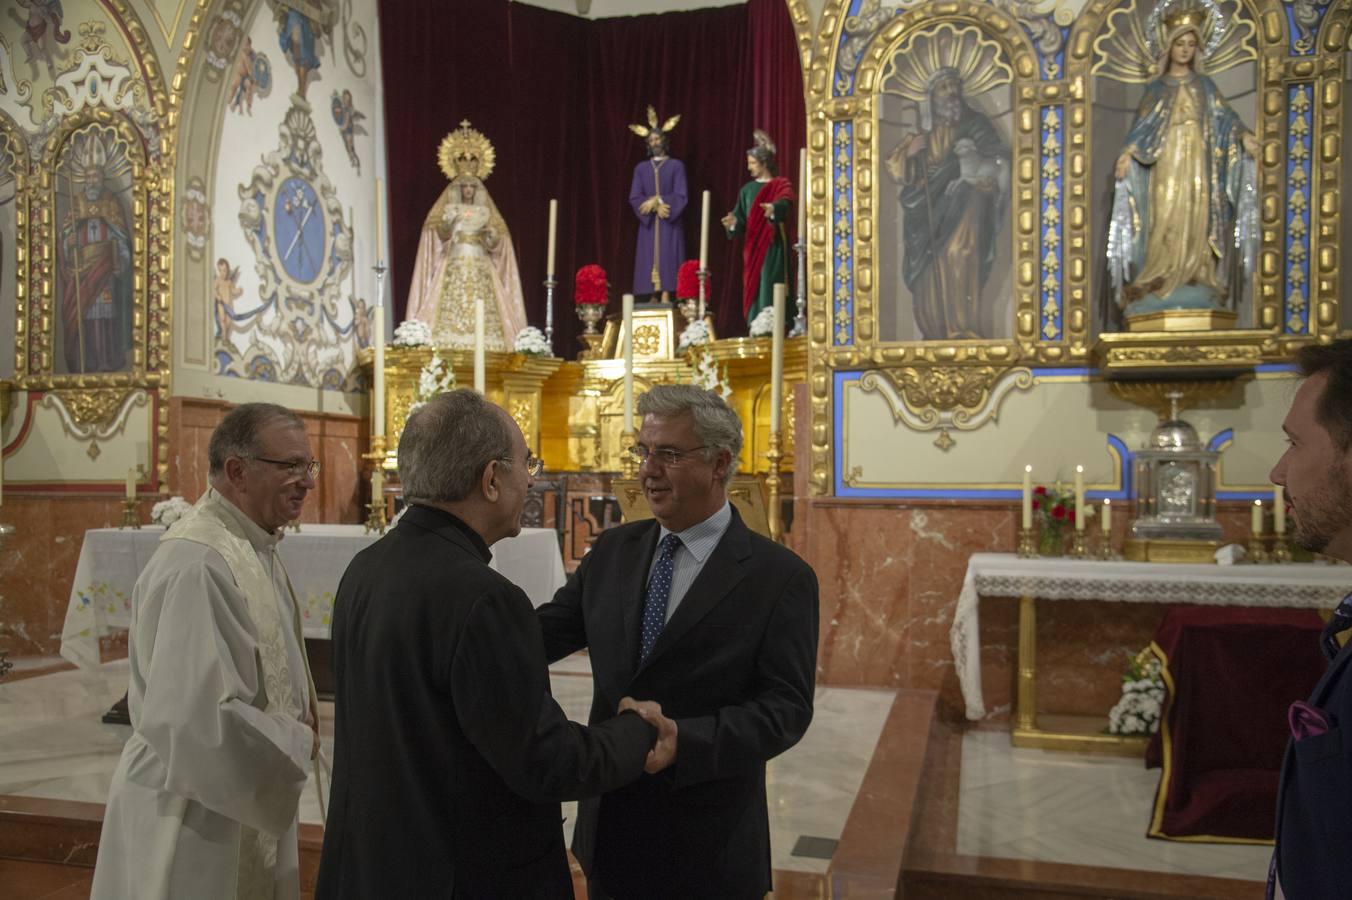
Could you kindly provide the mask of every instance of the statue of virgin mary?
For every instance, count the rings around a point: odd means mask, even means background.
[[[1115,167],[1116,183],[1108,246],[1109,269],[1117,302],[1128,320],[1172,310],[1231,310],[1240,284],[1250,275],[1257,248],[1258,222],[1255,161],[1259,144],[1202,69],[1217,24],[1209,7],[1191,6],[1170,11],[1167,1],[1156,8],[1157,64]]]
[[[518,268],[509,231],[482,181],[493,170],[493,148],[486,138],[466,122],[443,141],[439,155],[441,166],[451,180],[426,217],[417,253],[409,297],[407,318],[423,320],[431,328],[436,346],[463,349],[474,348],[475,298],[483,298],[486,350],[511,351],[516,336],[527,323]]]

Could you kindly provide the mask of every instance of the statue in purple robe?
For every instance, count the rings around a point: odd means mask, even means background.
[[[648,106],[648,125],[630,125],[630,129],[645,139],[649,157],[635,166],[628,200],[639,223],[636,246],[633,293],[638,297],[660,293],[662,301],[669,301],[676,286],[678,267],[685,257],[683,215],[687,202],[687,182],[683,164],[669,155],[669,134],[680,120],[678,114],[660,125],[653,107]]]

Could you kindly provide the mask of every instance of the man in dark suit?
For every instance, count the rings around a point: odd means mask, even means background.
[[[649,765],[655,772],[670,762],[674,730],[653,705],[639,705],[645,715],[598,716],[590,729],[569,722],[551,696],[543,643],[526,593],[489,567],[491,543],[518,533],[523,502],[538,465],[511,417],[470,390],[439,395],[411,417],[399,441],[399,474],[410,506],[392,532],[356,556],[339,584],[332,629],[336,685],[335,754],[331,799],[316,892],[318,898],[448,897],[463,898],[573,898],[558,801],[597,794],[632,782]],[[665,736],[653,749],[654,733]]]
[[[1276,842],[1268,894],[1297,900],[1352,897],[1352,742],[1342,736],[1345,729],[1352,735],[1352,643],[1340,648],[1336,635],[1352,626],[1352,597],[1342,600],[1324,631],[1321,647],[1331,663],[1307,702],[1293,704],[1291,714],[1292,738],[1285,753],[1278,795]],[[1289,446],[1269,476],[1275,484],[1282,485],[1291,511],[1295,541],[1301,547],[1352,563],[1352,340],[1340,340],[1327,345],[1306,345],[1296,357],[1304,378],[1283,425]]]
[[[640,398],[641,429],[634,449],[644,493],[656,519],[628,524],[603,532],[570,581],[538,614],[551,661],[587,647],[595,684],[591,722],[604,721],[627,694],[653,699],[676,724],[676,754],[673,766],[580,806],[572,848],[588,875],[591,900],[642,898],[761,898],[771,887],[765,762],[794,745],[803,735],[812,717],[818,625],[817,581],[812,569],[790,551],[750,531],[728,503],[726,490],[742,445],[741,423],[718,395],[689,385],[660,385]]]

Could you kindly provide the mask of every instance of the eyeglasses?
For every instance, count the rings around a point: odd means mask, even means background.
[[[533,455],[528,453],[525,465],[526,470],[529,476],[533,478],[538,476],[542,473],[544,465],[542,458]],[[515,463],[515,460],[511,457],[499,457],[500,460]]]
[[[320,460],[314,459],[308,461],[298,460],[278,460],[252,455],[252,459],[278,466],[285,467],[288,471],[288,476],[294,479],[299,479],[308,475],[312,480],[316,480],[321,469]]]
[[[662,448],[652,449],[642,444],[635,444],[628,449],[631,455],[641,462],[651,459],[665,466],[679,466],[685,457],[699,450],[707,449],[707,444],[683,450],[671,448]]]

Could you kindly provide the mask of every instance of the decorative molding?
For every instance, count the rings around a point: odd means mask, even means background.
[[[864,373],[858,380],[859,388],[866,393],[877,393],[887,400],[895,421],[916,432],[940,431],[935,445],[946,451],[955,443],[949,431],[973,431],[998,419],[999,410],[1006,397],[1015,390],[1027,391],[1036,383],[1033,374],[1028,368],[1005,369],[988,366],[925,366],[874,370]]]
[[[61,390],[45,393],[38,402],[40,406],[54,410],[58,415],[65,433],[76,440],[90,443],[86,451],[92,460],[100,455],[99,441],[107,442],[124,430],[133,408],[146,406],[149,402],[149,394],[141,388],[130,389],[108,388],[107,389]]]

